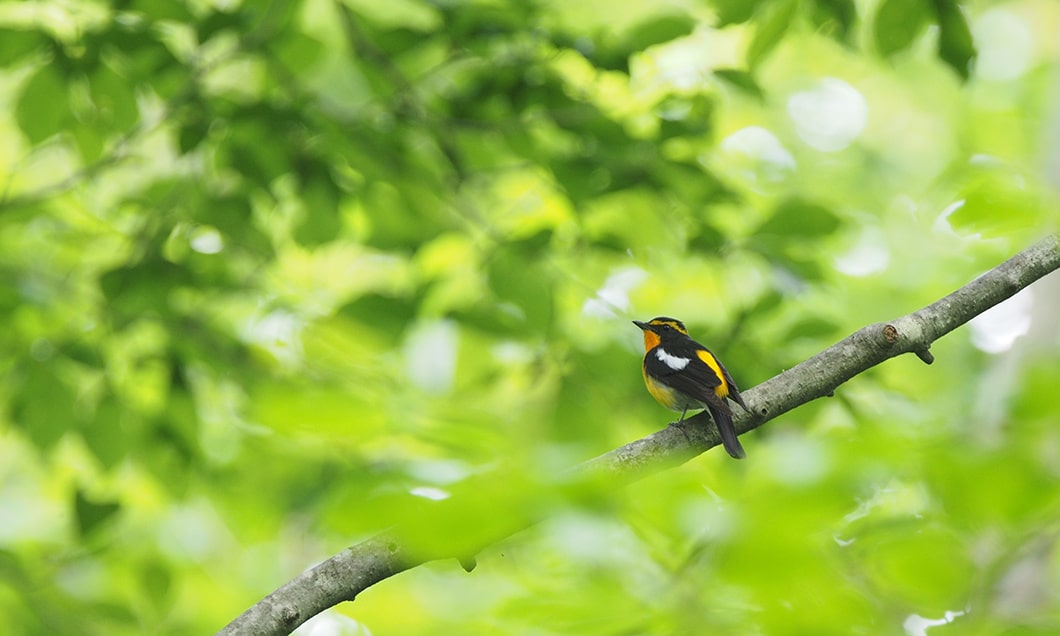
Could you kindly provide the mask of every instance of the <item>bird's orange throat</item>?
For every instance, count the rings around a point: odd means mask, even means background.
[[[643,330],[645,351],[649,351],[659,344],[661,340],[660,336],[652,330]]]

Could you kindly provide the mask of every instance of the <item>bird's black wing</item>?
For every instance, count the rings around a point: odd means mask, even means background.
[[[647,372],[658,380],[683,394],[706,403],[728,410],[727,404],[715,394],[714,389],[721,384],[721,379],[698,355],[699,350],[689,347],[676,348],[664,350],[660,347],[656,347],[646,354],[644,362]],[[689,361],[682,367],[672,364],[681,360]],[[659,349],[665,351],[662,358],[658,353]],[[668,356],[671,364],[663,360]]]
[[[674,388],[690,394],[715,388],[722,383],[721,379],[703,360],[698,353],[702,351],[709,355],[709,351],[687,347],[674,347],[666,349],[662,347],[655,347],[644,358],[644,366],[648,367],[648,372]],[[691,383],[686,388],[672,383],[684,381]],[[678,360],[689,360],[684,366],[678,364]],[[663,359],[670,359],[669,364]],[[699,390],[693,389],[700,386]]]
[[[730,456],[737,458],[745,458],[745,452],[737,437],[733,423],[731,410],[727,402],[715,393],[715,388],[722,384],[722,380],[706,360],[712,360],[717,364],[730,388],[730,395],[736,395],[738,404],[744,405],[725,369],[709,351],[704,348],[688,347],[665,351],[666,356],[660,357],[654,348],[645,358],[645,364],[648,372],[660,381],[682,393],[704,403],[709,411],[718,429],[723,445]],[[667,355],[671,361],[686,359],[688,363],[682,368],[669,364],[664,360]]]
[[[750,413],[751,411],[744,401],[736,384],[733,380],[725,367],[719,363],[719,368],[721,368],[723,374],[726,382],[729,388],[729,393],[728,397],[734,401],[743,408],[746,412]]]

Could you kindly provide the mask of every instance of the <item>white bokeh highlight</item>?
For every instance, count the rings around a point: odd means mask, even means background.
[[[780,181],[796,169],[796,162],[793,156],[774,134],[767,129],[757,126],[751,126],[737,130],[725,138],[718,145],[727,167],[751,180]]]
[[[648,273],[639,267],[624,267],[610,275],[593,297],[588,299],[583,303],[582,310],[583,315],[596,318],[611,318],[621,313],[627,312],[630,307],[629,293],[648,278]]]
[[[1032,321],[1032,310],[1034,298],[1032,290],[1028,288],[977,316],[970,321],[972,345],[985,352],[995,354],[1009,351],[1019,337],[1028,334]]]
[[[1027,72],[1033,60],[1033,36],[1030,28],[1021,17],[1003,8],[995,8],[985,11],[975,22],[972,28],[977,50],[977,57],[975,68],[976,75],[982,78],[997,81],[1006,81],[1016,79]]]
[[[886,239],[880,231],[869,227],[862,232],[857,242],[851,249],[837,257],[834,262],[837,270],[847,275],[858,277],[865,276],[885,270],[890,263],[890,252],[887,245]]]
[[[454,382],[459,334],[456,325],[449,321],[441,320],[419,324],[411,332],[405,343],[404,352],[406,375],[416,387],[428,393],[442,394],[450,390]]]
[[[846,148],[861,135],[866,126],[868,117],[868,104],[861,93],[845,81],[835,78],[822,78],[815,88],[793,94],[787,101],[787,111],[795,126],[797,134],[808,146],[823,152],[837,152]]]

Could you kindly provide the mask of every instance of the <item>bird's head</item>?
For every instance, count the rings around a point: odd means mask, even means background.
[[[682,322],[676,319],[668,317],[657,317],[647,322],[635,321],[632,322],[644,332],[644,342],[646,351],[650,350],[660,343],[677,337],[688,336],[687,330]]]

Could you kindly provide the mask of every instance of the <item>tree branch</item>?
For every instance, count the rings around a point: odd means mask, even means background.
[[[738,432],[744,433],[800,405],[831,394],[844,382],[885,360],[906,353],[914,353],[929,365],[933,359],[928,350],[934,341],[1060,267],[1060,235],[1051,235],[938,301],[918,311],[889,322],[868,325],[811,358],[743,393],[754,413],[737,413],[735,425]],[[357,594],[385,578],[433,559],[459,557],[504,538],[535,523],[542,516],[529,512],[499,522],[483,521],[488,527],[471,543],[458,546],[421,546],[396,528],[355,545],[309,569],[260,601],[218,632],[218,636],[286,634],[316,614],[340,602],[354,599]],[[687,420],[683,426],[672,426],[576,466],[558,486],[602,480],[611,488],[683,463],[720,443],[715,427],[705,425],[710,418],[701,414]]]

